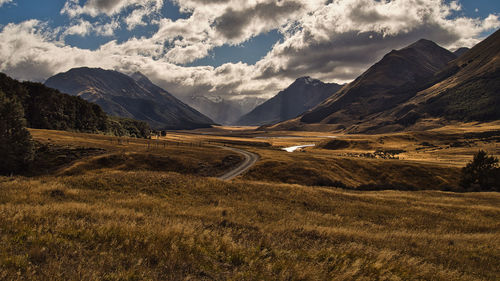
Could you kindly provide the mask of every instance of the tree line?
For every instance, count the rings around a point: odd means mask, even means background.
[[[150,126],[146,122],[125,118],[108,116],[98,105],[84,100],[82,98],[61,93],[40,83],[28,82],[20,82],[0,72],[0,174],[9,174],[18,172],[33,158],[34,148],[30,133],[26,128],[61,130],[90,133],[97,133],[142,138],[149,138],[151,133]]]
[[[108,116],[98,105],[87,101],[79,97],[61,93],[58,90],[50,88],[40,83],[30,82],[20,82],[0,72],[0,89],[5,95],[9,99],[18,101],[23,109],[27,127],[32,128],[43,129],[64,130],[91,133],[103,133],[121,136],[126,136],[142,138],[148,138],[150,134],[150,128],[148,124],[144,122],[126,118],[112,117]]]

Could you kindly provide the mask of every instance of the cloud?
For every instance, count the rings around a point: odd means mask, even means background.
[[[273,2],[265,2],[256,4],[255,6],[240,10],[235,10],[230,7],[225,10],[223,14],[215,19],[215,27],[218,33],[222,34],[227,39],[239,42],[262,32],[266,32],[279,26],[292,18],[292,15],[300,13],[304,6],[300,2],[290,1]]]
[[[135,9],[130,15],[126,17],[125,21],[127,25],[127,29],[129,30],[133,30],[134,28],[138,26],[143,26],[147,24],[143,21],[143,18],[150,12],[146,9]]]
[[[57,73],[81,66],[100,67],[130,73],[140,70],[153,81],[176,95],[216,95],[224,97],[237,98],[248,96],[271,96],[287,86],[297,77],[308,75],[330,82],[348,82],[356,77],[392,49],[398,49],[422,38],[433,40],[447,48],[470,47],[479,41],[483,32],[500,27],[499,17],[493,14],[483,19],[466,18],[457,13],[461,8],[458,2],[445,3],[439,0],[374,1],[370,0],[304,1],[236,0],[175,0],[181,11],[187,12],[188,17],[174,20],[165,18],[154,20],[158,28],[156,33],[148,37],[134,37],[122,42],[111,40],[95,50],[86,50],[68,46],[64,42],[64,36],[69,34],[85,36],[93,32],[102,35],[111,35],[122,23],[131,29],[146,22],[150,12],[163,5],[163,1],[155,0],[87,1],[80,5],[78,0],[69,0],[62,12],[72,18],[70,27],[51,29],[42,21],[32,20],[16,24],[12,23],[0,28],[0,70],[16,78],[41,81]],[[217,67],[209,66],[187,67],[182,65],[208,55],[212,49],[219,46],[240,44],[253,37],[274,29],[279,30],[283,38],[273,46],[265,56],[255,64],[240,63],[227,63]],[[92,23],[85,20],[84,14],[97,17]],[[129,14],[119,14],[126,9]]]
[[[72,25],[65,30],[64,35],[77,35],[84,36],[89,34],[93,28],[91,23],[87,21],[81,20],[79,20],[76,24]]]
[[[260,79],[279,76],[287,78],[294,78],[306,74],[330,81],[346,82],[354,78],[392,49],[397,49],[407,45],[421,38],[427,38],[449,48],[466,46],[471,47],[480,40],[478,36],[484,31],[500,27],[498,16],[492,15],[483,20],[460,17],[449,17],[461,8],[455,1],[448,5],[438,0],[377,1],[365,0],[340,0],[331,3],[302,18],[295,25],[286,27],[281,31],[287,36],[284,41],[275,45],[265,58],[256,64],[260,70]]]
[[[112,20],[111,22],[104,24],[98,24],[93,26],[93,28],[97,35],[106,36],[113,36],[115,32],[115,30],[119,28],[120,27],[120,23],[116,20]]]
[[[66,14],[72,18],[83,15],[88,15],[94,17],[103,14],[110,16],[117,14],[130,7],[135,8],[133,9],[139,8],[144,11],[159,11],[163,7],[164,1],[162,0],[86,0],[84,5],[80,5],[79,0],[67,0],[67,1],[61,11],[61,14]]]
[[[12,2],[12,0],[0,0],[0,7],[4,5],[5,4]]]
[[[63,38],[68,35],[78,35],[83,37],[93,33],[97,35],[104,36],[113,36],[115,31],[120,25],[118,21],[114,20],[110,22],[105,24],[95,23],[93,24],[88,21],[81,19],[74,21],[70,26],[66,27],[62,34],[61,34]]]
[[[82,66],[88,64],[96,66],[100,65],[98,57],[93,52],[65,46],[63,42],[57,41],[52,32],[42,22],[35,20],[31,20],[18,24],[9,24],[3,28],[0,34],[0,39],[3,43],[0,46],[0,70],[18,79],[25,80],[29,80],[42,81],[52,75],[57,71],[75,66]]]

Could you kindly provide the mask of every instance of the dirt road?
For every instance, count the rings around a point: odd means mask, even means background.
[[[218,179],[223,180],[230,180],[242,174],[250,168],[259,160],[259,156],[257,154],[244,150],[231,147],[219,146],[218,147],[235,152],[244,156],[244,161],[238,165],[238,166],[219,177],[218,178]]]

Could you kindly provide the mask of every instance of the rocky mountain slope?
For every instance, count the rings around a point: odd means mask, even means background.
[[[324,83],[319,80],[308,77],[300,77],[287,88],[276,95],[247,114],[241,117],[237,124],[242,125],[260,125],[271,124],[293,118],[301,114],[317,105],[341,88],[343,86],[333,83]]]
[[[343,88],[318,106],[299,117],[266,128],[270,129],[335,130],[354,133],[379,133],[406,130],[419,130],[438,127],[451,122],[466,122],[473,121],[486,122],[500,119],[500,30],[457,58],[456,55],[428,40],[421,40],[403,49],[391,52],[355,80]]]
[[[104,111],[111,115],[131,118],[147,122],[155,129],[191,129],[208,127],[215,122],[179,100],[166,91],[152,83],[149,79],[140,73],[135,73],[129,76],[116,71],[84,67],[72,69],[65,73],[61,73],[49,78],[45,83],[48,86],[69,94],[77,96],[100,105]]]

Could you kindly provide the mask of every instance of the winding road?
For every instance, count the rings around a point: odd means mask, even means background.
[[[241,163],[235,168],[229,171],[223,175],[219,177],[218,178],[218,179],[223,180],[227,180],[225,181],[231,180],[247,171],[250,168],[259,160],[259,155],[256,154],[248,151],[231,147],[219,146],[218,147],[228,150],[230,150],[244,156],[245,160]]]

